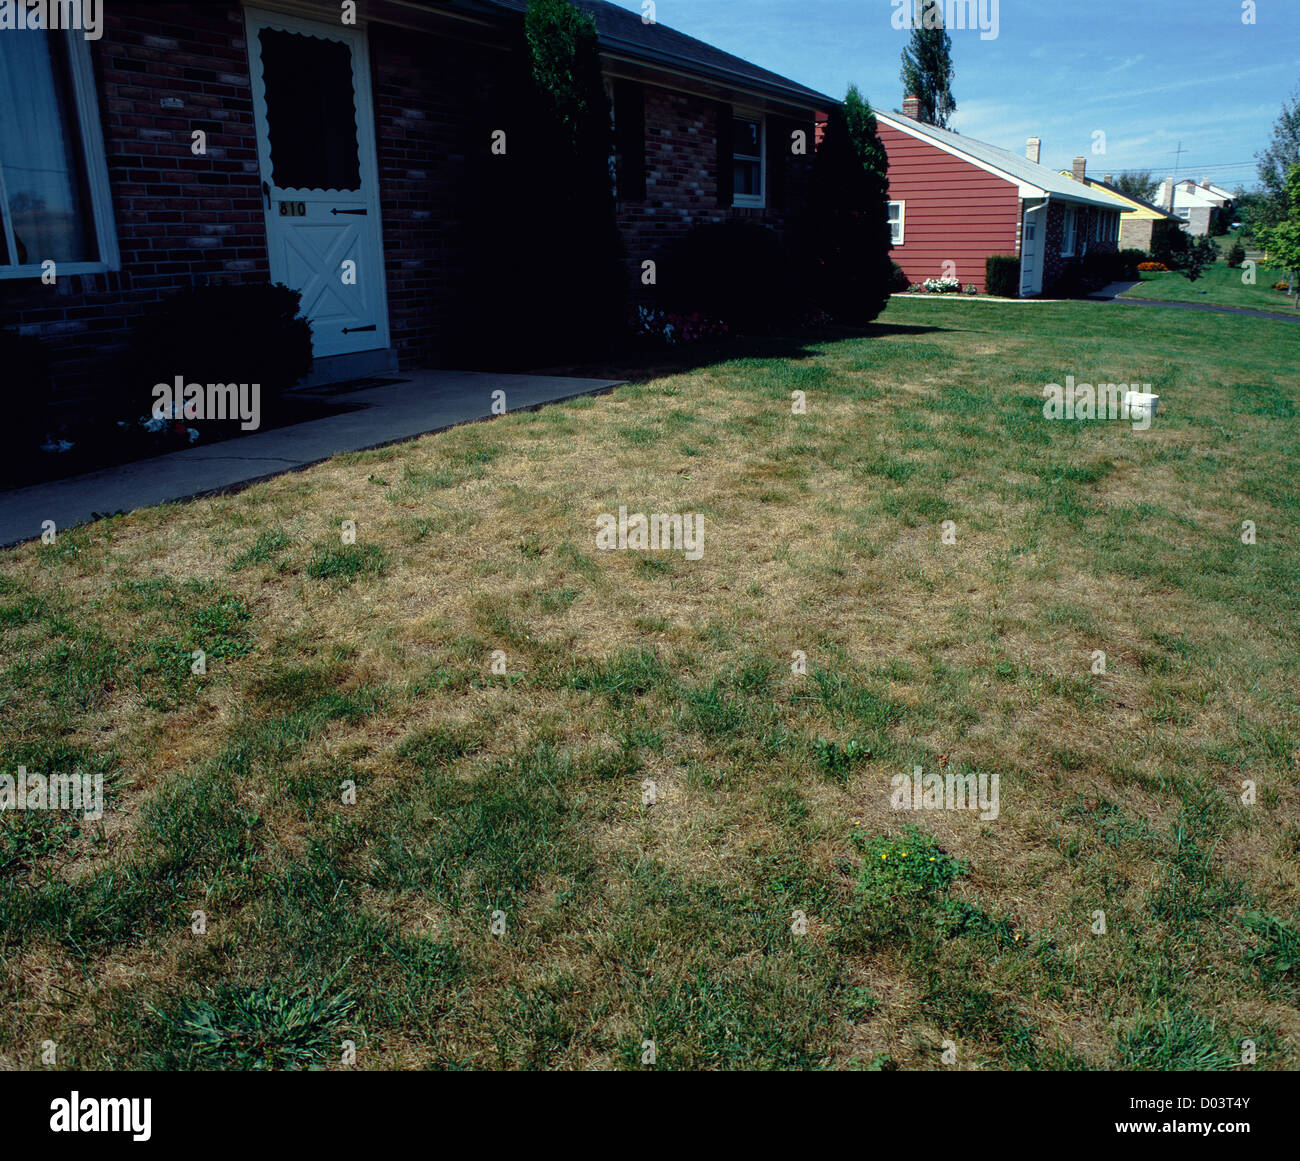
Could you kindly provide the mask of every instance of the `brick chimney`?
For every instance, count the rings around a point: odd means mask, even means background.
[[[1075,180],[1081,183],[1086,181],[1086,157],[1076,157],[1073,162],[1073,171],[1072,175]]]
[[[914,119],[919,119],[920,115],[920,99],[914,95],[909,95],[904,98],[902,109],[903,114],[908,117]]]
[[[1026,157],[1032,162],[1039,163],[1041,154],[1041,139],[1037,137],[1030,137],[1027,142],[1027,146]]]
[[[1113,185],[1114,183],[1113,174],[1107,173],[1104,177],[1104,182],[1108,185]]]

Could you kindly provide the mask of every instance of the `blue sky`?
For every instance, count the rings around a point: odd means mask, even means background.
[[[952,31],[958,112],[951,126],[960,132],[1019,152],[1030,135],[1043,138],[1043,162],[1066,169],[1076,155],[1087,155],[1089,175],[1148,169],[1159,177],[1173,172],[1180,141],[1179,176],[1207,177],[1231,189],[1256,186],[1255,154],[1266,146],[1283,101],[1300,86],[1300,0],[1257,0],[1255,25],[1242,23],[1242,0],[998,0],[998,38],[982,40],[978,31]],[[838,98],[854,81],[875,106],[888,112],[901,106],[900,55],[909,33],[892,29],[892,0],[656,0],[658,21]],[[1093,153],[1094,131],[1105,132],[1105,155]],[[623,7],[641,12],[642,0],[614,0]]]

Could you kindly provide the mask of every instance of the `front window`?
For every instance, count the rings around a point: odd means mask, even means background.
[[[732,135],[733,159],[733,202],[734,206],[762,207],[764,203],[764,123],[761,115],[738,114],[733,118]]]
[[[888,205],[888,215],[890,227],[892,245],[901,246],[904,242],[905,216],[905,203],[900,201],[891,201]]]
[[[43,262],[54,261],[59,272],[84,272],[117,264],[108,206],[106,171],[94,108],[93,78],[83,40],[68,33],[25,30],[0,35],[0,186],[0,277],[40,276]]]
[[[1073,257],[1075,253],[1077,225],[1077,211],[1073,208],[1065,208],[1061,253],[1062,257]]]

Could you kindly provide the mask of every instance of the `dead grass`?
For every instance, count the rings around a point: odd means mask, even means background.
[[[998,319],[988,307],[910,302],[890,308],[889,323],[930,329],[818,344],[808,359],[725,363],[323,465],[229,496],[134,514],[0,557],[0,606],[30,595],[47,606],[0,638],[6,771],[64,741],[74,760],[104,754],[117,772],[102,844],[79,840],[4,868],[0,971],[11,1013],[0,1028],[0,1063],[31,1065],[31,1045],[54,1038],[80,1066],[199,1065],[171,1014],[223,985],[324,986],[344,964],[359,1006],[321,1029],[320,1061],[329,1066],[345,1037],[361,1045],[360,1067],[640,1068],[643,1040],[654,1039],[661,1067],[939,1067],[943,1040],[958,1044],[958,1068],[1126,1067],[1123,1033],[1145,1021],[1216,1021],[1206,1061],[1256,1038],[1263,1068],[1295,1067],[1295,979],[1248,966],[1242,911],[1296,915],[1296,785],[1296,500],[1268,487],[1300,459],[1293,432],[1248,405],[1295,408],[1295,339],[1264,321],[1143,311],[1139,330],[1119,310],[1057,305]],[[198,581],[247,605],[253,648],[167,686],[136,657],[158,620],[130,584]],[[1051,425],[1036,414],[1035,385],[1108,363],[1162,367],[1168,412],[1143,436],[1115,424]],[[865,912],[855,892],[862,858],[851,836],[898,834],[914,822],[971,869],[942,900]],[[996,821],[953,810],[901,816],[890,807],[890,778],[916,765],[999,775],[1002,809]],[[704,514],[705,556],[596,551],[596,519],[619,509]],[[348,520],[380,571],[309,575]],[[818,738],[870,750],[841,780],[821,766]],[[232,572],[259,533],[279,531],[287,546]],[[85,900],[130,866],[139,874],[88,911]],[[95,671],[80,656],[102,637],[113,661]],[[208,937],[187,932],[195,906],[213,916]],[[1240,520],[1257,520],[1260,544],[1239,544]],[[187,641],[183,605],[170,615],[178,649]],[[809,415],[789,414],[794,389],[809,391]],[[1257,783],[1258,805],[1240,804],[1244,779]],[[808,677],[789,672],[794,651],[807,654]],[[488,933],[494,910],[505,912],[506,935]]]

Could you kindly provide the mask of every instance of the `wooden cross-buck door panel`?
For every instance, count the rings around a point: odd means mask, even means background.
[[[314,352],[317,358],[383,348],[389,345],[372,111],[365,39],[359,30],[249,9],[247,16],[249,52],[271,278],[302,292],[302,312],[312,323]]]

